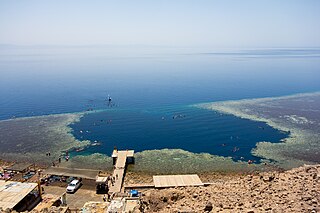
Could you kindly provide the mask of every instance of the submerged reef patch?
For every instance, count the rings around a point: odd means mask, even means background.
[[[268,163],[268,165],[260,164],[251,164],[241,161],[234,162],[231,157],[225,157],[213,155],[206,153],[201,153],[199,154],[186,151],[179,149],[162,149],[160,150],[148,150],[136,153],[135,154],[135,164],[129,164],[128,171],[147,174],[173,174],[196,173],[219,172],[228,172],[251,173],[255,171],[267,171],[277,169],[272,163]],[[111,171],[113,169],[112,158],[103,154],[96,153],[94,154],[81,156],[79,155],[71,158],[69,162],[65,162],[61,165],[65,167],[107,170]]]
[[[71,133],[71,129],[69,125],[78,121],[82,117],[84,113],[71,113],[67,114],[63,114],[42,116],[20,118],[0,121],[0,158],[9,161],[24,161],[47,164],[57,160],[63,151],[72,149],[73,148],[82,147],[88,145],[89,141],[79,141],[75,139]],[[46,154],[50,152],[50,156]]]
[[[246,119],[265,122],[269,125],[277,129],[290,133],[290,136],[281,143],[259,142],[254,150],[252,150],[253,155],[275,161],[283,168],[287,169],[299,166],[305,164],[315,164],[320,162],[320,92],[310,93],[271,98],[248,99],[236,101],[228,101],[211,103],[199,104],[195,106],[202,108],[217,111],[221,113],[231,114]]]
[[[194,153],[186,151],[179,149],[162,149],[160,150],[148,150],[140,152],[135,155],[136,160],[135,164],[129,167],[130,170],[134,172],[138,172],[154,174],[177,174],[189,173],[222,172],[252,172],[258,170],[269,170],[273,167],[269,163],[268,168],[259,164],[249,164],[245,162],[241,161],[234,162],[231,157],[225,157],[213,155],[206,153]]]
[[[104,154],[98,153],[93,153],[95,154],[85,155],[77,155],[72,157],[68,162],[64,161],[63,160],[62,165],[63,167],[74,168],[93,169],[105,170],[109,171],[113,170],[113,161],[111,157]]]

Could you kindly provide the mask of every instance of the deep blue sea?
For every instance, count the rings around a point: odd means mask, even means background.
[[[101,146],[92,147],[80,154],[88,154],[96,152],[110,154],[114,146],[120,149],[133,149],[137,151],[167,148],[178,148],[197,153],[207,153],[247,160],[252,159],[259,160],[249,153],[258,141],[266,141],[277,142],[286,137],[287,133],[280,132],[260,122],[255,122],[190,106],[198,103],[249,98],[273,97],[298,93],[320,91],[320,49],[303,48],[252,49],[240,50],[200,48],[141,47],[133,46],[128,47],[102,46],[71,46],[67,47],[57,46],[0,46],[0,120],[16,117],[20,117],[84,111],[90,109],[102,109],[106,111],[86,115],[80,122],[71,125],[75,138],[101,142]],[[112,99],[112,108],[106,101],[108,94]]]

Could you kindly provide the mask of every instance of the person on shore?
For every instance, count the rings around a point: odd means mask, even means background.
[[[59,157],[58,162],[61,163],[61,157]]]
[[[107,200],[106,196],[104,194],[103,199],[103,201],[106,202]]]
[[[114,185],[114,181],[115,183],[114,178],[115,177],[111,177],[111,182],[113,187]]]

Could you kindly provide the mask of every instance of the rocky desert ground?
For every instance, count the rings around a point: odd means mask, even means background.
[[[158,190],[152,189],[145,191],[142,201],[141,211],[146,212],[244,212],[248,213],[259,212],[320,212],[320,165],[306,166],[308,165],[283,172],[272,172],[243,176],[237,175],[233,176],[231,175],[221,176],[217,179],[211,180],[212,184],[205,187],[184,187]]]

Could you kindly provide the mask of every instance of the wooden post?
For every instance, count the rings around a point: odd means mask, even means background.
[[[38,177],[38,182],[37,183],[39,195],[41,200],[42,200],[42,188],[41,187],[39,178]]]

